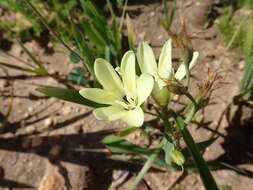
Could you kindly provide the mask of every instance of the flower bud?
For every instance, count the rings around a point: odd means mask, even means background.
[[[172,161],[176,164],[180,166],[182,166],[184,164],[185,160],[185,158],[183,154],[179,151],[175,149],[173,149],[171,153]]]
[[[162,106],[166,106],[168,103],[170,99],[171,95],[171,94],[166,87],[164,87],[161,89],[159,88],[157,84],[155,84],[152,92],[152,96],[157,103]]]

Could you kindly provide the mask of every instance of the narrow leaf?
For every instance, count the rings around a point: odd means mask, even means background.
[[[133,154],[150,155],[151,153],[151,151],[145,148],[143,148],[132,143],[118,136],[112,135],[105,137],[102,142],[106,147],[112,151],[124,153]]]
[[[17,41],[19,45],[20,45],[22,49],[31,59],[37,66],[42,67],[43,67],[42,64],[42,62],[41,62],[34,57],[36,56],[33,56],[31,52],[23,45],[23,43],[18,40]]]
[[[199,150],[199,151],[203,152],[201,151],[205,151],[205,149],[214,143],[218,138],[219,137],[214,137],[216,138],[212,138],[208,140],[202,142],[196,143],[197,146]],[[181,151],[186,158],[190,156],[190,154],[186,146],[183,150],[182,148],[182,151]]]
[[[48,96],[53,97],[64,100],[71,102],[96,108],[100,107],[104,107],[105,105],[98,104],[82,97],[77,90],[66,89],[58,88],[39,88],[36,90]]]
[[[1,65],[9,68],[18,70],[28,72],[36,73],[36,71],[32,69],[25,67],[23,67],[11,64],[0,62],[0,67]]]
[[[117,136],[122,137],[126,136],[134,132],[139,129],[141,128],[138,127],[133,127],[129,128],[125,130],[121,131],[116,134]]]
[[[150,156],[144,165],[139,173],[135,179],[133,184],[131,185],[130,190],[135,190],[137,186],[140,182],[144,176],[151,167],[153,163],[157,158],[160,150],[158,149],[154,151]]]

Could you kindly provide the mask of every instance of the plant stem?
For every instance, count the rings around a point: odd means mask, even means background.
[[[184,122],[187,124],[189,124],[194,116],[198,110],[198,106],[199,107],[195,100],[190,93],[186,93],[185,95],[190,99],[193,105],[193,107],[190,112],[187,116]]]
[[[135,190],[138,185],[142,179],[145,174],[149,169],[152,165],[153,163],[156,159],[157,158],[160,151],[160,149],[158,149],[154,151],[148,159],[145,164],[142,168],[138,175],[135,179],[134,183],[131,185],[130,190]]]

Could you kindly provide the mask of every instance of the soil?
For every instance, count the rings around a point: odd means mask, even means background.
[[[29,189],[50,190],[61,190],[65,189],[86,190],[128,189],[141,166],[133,163],[110,160],[110,154],[100,142],[104,137],[117,131],[128,127],[123,121],[107,122],[97,121],[92,114],[91,108],[47,97],[35,90],[39,87],[61,87],[66,88],[66,84],[47,77],[41,77],[13,70],[7,70],[1,67],[0,72],[0,113],[6,113],[11,100],[13,107],[5,133],[0,135],[0,189],[9,190]],[[221,161],[248,170],[245,174],[227,169],[218,169],[211,171],[215,179],[220,186],[227,186],[234,190],[248,190],[253,189],[253,182],[252,177],[253,167],[252,162],[253,158],[252,123],[252,110],[244,106],[234,104],[233,98],[237,95],[240,81],[242,77],[244,63],[239,53],[235,50],[228,50],[223,42],[222,37],[215,22],[207,29],[202,28],[209,21],[207,15],[213,1],[205,0],[205,6],[198,6],[195,0],[178,1],[176,16],[172,26],[173,32],[179,32],[181,28],[180,16],[185,18],[186,26],[189,34],[195,36],[192,40],[194,49],[200,52],[198,64],[193,70],[192,92],[197,90],[197,84],[201,84],[207,77],[208,70],[218,72],[223,79],[219,89],[215,90],[211,102],[204,111],[197,114],[203,118],[200,124],[190,124],[189,129],[197,142],[209,139],[214,136],[219,137],[207,150],[204,154],[204,158],[208,161]],[[135,26],[138,41],[148,41],[158,56],[164,42],[168,39],[168,35],[159,24],[163,14],[162,1],[130,1],[127,11]],[[143,190],[149,189],[166,190],[174,187],[178,187],[183,190],[200,190],[205,189],[197,173],[182,174],[182,172],[166,172],[158,170],[151,170],[145,176],[138,189]],[[53,54],[47,54],[45,49],[41,48],[37,42],[33,41],[25,44],[28,49],[45,64],[51,73],[58,72],[60,77],[64,78],[74,67],[63,48],[58,46]],[[13,43],[9,52],[25,60],[29,60],[22,51],[18,44]],[[0,61],[6,61],[19,64],[16,60],[4,57],[0,53]],[[128,138],[136,142],[140,135],[138,133]],[[77,90],[82,87],[76,86]]]

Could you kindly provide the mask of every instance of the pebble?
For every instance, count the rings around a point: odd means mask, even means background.
[[[48,128],[49,127],[51,127],[54,123],[52,119],[51,118],[47,118],[46,120],[45,118],[44,125],[44,126]]]
[[[26,127],[25,130],[27,134],[31,134],[35,132],[34,131],[37,129],[33,126],[28,126],[30,127]]]
[[[34,108],[32,107],[28,107],[28,112],[30,112],[30,113],[34,111]]]

